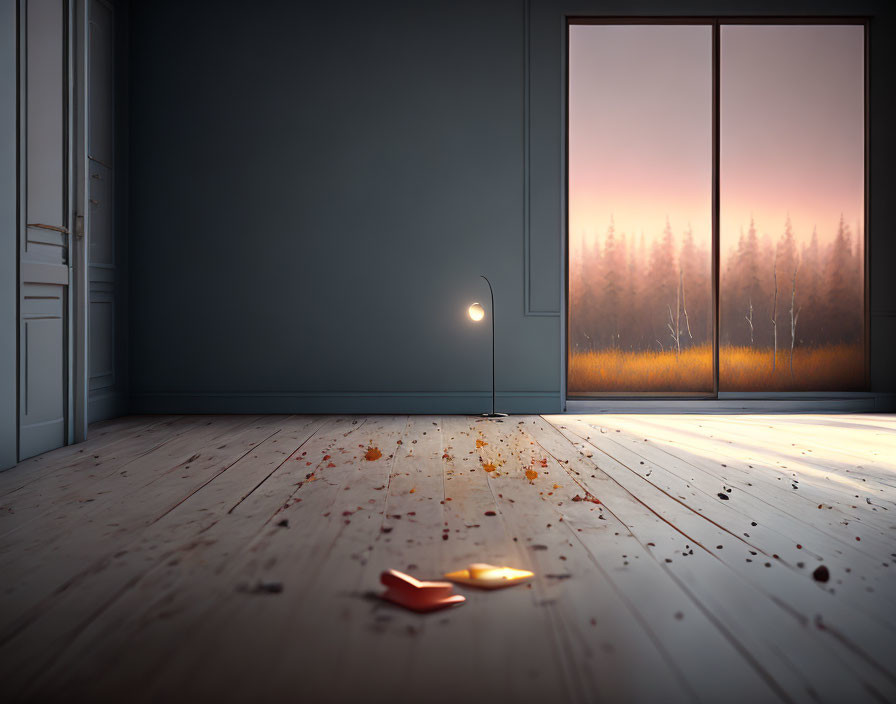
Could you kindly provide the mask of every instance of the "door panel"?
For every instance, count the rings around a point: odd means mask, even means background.
[[[91,158],[109,166],[114,162],[114,26],[115,18],[113,8],[102,0],[89,0],[89,89],[88,96],[90,116],[88,131],[89,154]]]
[[[24,50],[21,58],[24,63],[23,102],[24,219],[20,247],[20,356],[19,460],[66,444],[67,374],[67,340],[69,272],[69,163],[67,31],[67,4],[61,0],[28,0],[23,4]]]
[[[65,419],[64,352],[65,342],[64,325],[65,317],[64,286],[29,283],[23,286],[21,352],[22,388],[20,438],[20,458],[24,459],[65,443]]]
[[[91,330],[89,354],[89,389],[92,393],[115,387],[115,364],[114,346],[106,342],[114,339],[115,306],[112,285],[100,282],[92,282],[90,308],[90,322]]]
[[[27,41],[26,86],[27,118],[27,202],[28,222],[61,225],[64,217],[65,186],[64,131],[63,126],[65,102],[64,45],[64,26],[63,3],[59,0],[29,0],[26,5]]]
[[[115,268],[115,253],[113,232],[112,183],[112,170],[94,161],[89,161],[89,203],[88,207],[90,228],[89,249],[89,262],[92,267]]]

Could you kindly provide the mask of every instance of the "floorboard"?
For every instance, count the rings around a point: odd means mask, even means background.
[[[460,416],[134,416],[93,425],[88,442],[36,457],[0,475],[0,673],[5,701],[405,701],[876,702],[896,699],[896,415],[661,415],[512,416],[499,422]],[[461,607],[420,616],[378,600],[380,571],[393,567],[429,579],[477,560],[533,569],[532,583],[494,593],[458,588],[468,599]],[[827,582],[813,577],[820,566],[829,571]]]

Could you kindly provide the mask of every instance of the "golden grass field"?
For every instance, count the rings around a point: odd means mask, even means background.
[[[841,391],[856,390],[864,387],[864,351],[861,345],[841,345],[795,349],[793,360],[793,378],[790,371],[790,350],[779,350],[776,369],[773,373],[773,352],[771,348],[763,349],[725,346],[720,349],[720,365],[719,374],[721,391]],[[571,395],[630,392],[711,392],[713,387],[712,372],[712,347],[707,345],[683,350],[678,359],[673,351],[641,351],[635,352],[610,349],[570,355],[568,369],[568,390]]]

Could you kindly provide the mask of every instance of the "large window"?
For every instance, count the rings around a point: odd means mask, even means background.
[[[569,24],[568,105],[568,396],[714,394],[718,391],[856,390],[865,385],[865,170],[864,24],[822,24],[608,23],[591,21]]]

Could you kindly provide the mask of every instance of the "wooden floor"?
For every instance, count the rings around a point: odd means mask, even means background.
[[[0,688],[4,701],[501,702],[896,702],[896,417],[880,415],[744,416],[600,415],[508,418],[498,422],[458,416],[140,416],[94,425],[89,441],[29,460],[0,475]],[[431,579],[478,560],[535,570],[532,584],[490,593],[461,589],[469,600],[460,607],[427,615],[412,614],[377,599],[379,572],[390,567]],[[813,578],[824,566],[828,582]]]

